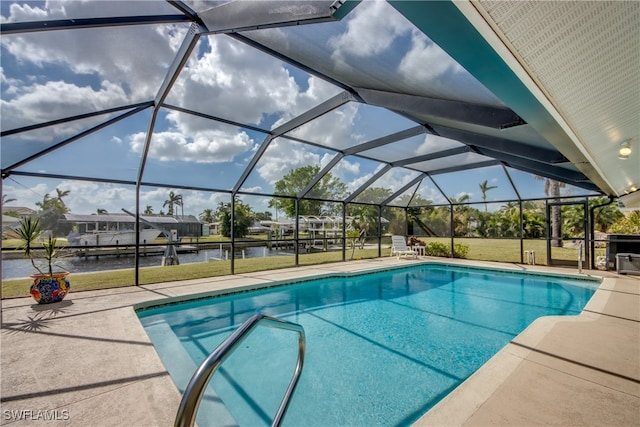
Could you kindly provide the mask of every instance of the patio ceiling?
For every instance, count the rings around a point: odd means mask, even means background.
[[[226,192],[232,194],[269,194],[257,171],[266,170],[278,150],[314,152],[307,162],[321,165],[320,172],[297,197],[313,197],[313,189],[323,176],[359,164],[370,168],[340,201],[357,201],[364,190],[378,186],[385,178],[389,194],[375,203],[398,205],[400,197],[429,186],[447,204],[459,191],[448,190],[445,181],[473,170],[492,171],[469,183],[476,191],[480,179],[499,174],[515,200],[531,198],[526,184],[514,184],[514,174],[522,173],[562,181],[586,193],[620,196],[635,192],[640,185],[640,3],[634,1],[590,2],[313,1],[207,2],[130,2],[118,11],[96,2],[76,16],[66,15],[72,7],[46,20],[20,20],[17,13],[1,23],[4,71],[2,101],[2,175],[84,180]],[[19,97],[19,89],[8,90],[13,62],[20,63],[20,46],[42,46],[42,62],[48,61],[46,44],[55,42],[76,51],[68,68],[83,76],[85,85],[105,94],[114,82],[92,69],[88,57],[121,51],[132,63],[119,64],[117,55],[112,60],[122,79],[122,96],[115,101],[69,102],[43,97],[35,104]],[[252,92],[269,89],[248,80],[239,92],[219,70],[199,74],[207,56],[216,55],[215,64],[241,61],[248,70],[253,59],[236,54],[248,47],[258,55],[287,64],[288,80],[305,87],[294,106],[274,91],[270,101],[278,107],[259,106]],[[101,156],[105,138],[123,140],[125,136],[140,155],[124,164],[125,154]],[[146,47],[136,31],[152,27],[171,40],[170,47],[151,57],[152,45]],[[61,173],[57,161],[76,155],[71,147],[76,145],[100,158],[96,165],[82,163]],[[56,58],[32,79],[44,86],[69,80]],[[209,151],[202,151],[185,160],[198,141],[187,129],[212,132]],[[627,160],[618,159],[618,149],[622,141],[630,141],[632,152]],[[148,68],[145,80],[126,80],[126,71]],[[88,30],[101,44],[81,46]],[[230,166],[223,179],[213,174],[224,161]],[[116,163],[103,173],[98,166],[111,156]],[[194,173],[190,178],[176,168],[183,163]],[[170,138],[182,141],[161,155]],[[389,19],[383,29],[372,24],[382,16]],[[138,119],[136,131],[121,127]],[[136,50],[141,59],[123,53]],[[334,132],[344,124],[345,133]]]

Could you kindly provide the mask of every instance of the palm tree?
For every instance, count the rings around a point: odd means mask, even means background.
[[[49,206],[51,203],[51,197],[49,193],[47,193],[43,196],[43,200],[40,202],[36,202],[35,205],[41,209],[43,211],[44,211],[49,208]]]
[[[505,205],[500,208],[501,220],[501,228],[503,236],[512,237],[520,237],[520,207],[518,202],[509,202]]]
[[[178,196],[179,200],[176,203],[177,206],[180,206],[181,210],[181,216],[184,217],[184,207],[183,196],[181,195]]]
[[[97,214],[101,215],[104,214],[108,214],[108,211],[107,210],[102,208],[98,208],[97,210]]]
[[[207,209],[206,209],[199,215],[199,219],[204,222],[207,223],[211,223],[215,221],[215,217],[214,210],[209,208]]]
[[[624,217],[624,214],[619,209],[616,203],[612,203],[601,207],[595,211],[594,220],[594,230],[602,232],[607,232],[611,226]],[[590,208],[597,205],[601,205],[608,199],[604,198],[589,199],[589,206]]]
[[[2,207],[4,208],[5,205],[11,202],[16,201],[16,199],[14,198],[8,198],[6,194],[3,194],[2,199]]]
[[[182,196],[172,191],[169,194],[169,199],[164,202],[163,207],[168,206],[168,210],[167,214],[171,216],[175,215],[174,214],[174,206],[181,206],[183,205],[182,200]]]
[[[454,218],[453,216],[454,223],[452,226],[454,232],[454,236],[467,236],[469,233],[469,227],[471,219],[471,209],[468,204],[464,204],[470,201],[470,194],[465,193],[458,198],[450,197],[450,202],[454,205],[458,204],[460,206],[454,206]]]
[[[486,180],[480,184],[480,189],[482,193],[482,198],[485,203],[485,212],[487,212],[486,195],[486,194],[489,190],[497,188],[497,186],[489,186],[487,180]]]
[[[551,245],[554,247],[562,247],[562,219],[561,208],[557,205],[552,205],[552,238]],[[538,180],[545,180],[545,187],[544,189],[545,195],[557,198],[561,196],[560,188],[566,187],[566,184],[561,182],[537,175],[533,177]]]
[[[145,215],[153,215],[153,209],[151,205],[146,205],[145,209],[143,213]]]
[[[57,235],[67,235],[71,229],[71,224],[60,222],[59,221],[60,216],[69,212],[68,208],[62,199],[70,194],[70,190],[62,191],[56,188],[57,197],[53,198],[48,193],[43,196],[42,202],[36,202],[36,204],[40,209],[38,216],[40,220],[40,224],[43,230],[50,230]]]
[[[562,210],[563,219],[563,223],[564,229],[569,231],[571,237],[579,237],[584,238],[584,217],[585,213],[582,205],[572,205],[570,206],[565,206]]]
[[[62,199],[62,198],[67,196],[70,194],[70,190],[61,191],[60,189],[56,188],[56,194],[57,192],[56,198],[61,204],[61,205],[67,207]]]

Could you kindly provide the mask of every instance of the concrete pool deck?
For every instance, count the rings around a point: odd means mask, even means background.
[[[415,262],[388,257],[374,259],[115,289],[72,293],[61,303],[39,306],[29,298],[2,300],[2,329],[0,339],[0,425],[149,426],[172,426],[181,397],[132,309],[134,304],[226,289],[269,284],[278,281],[345,271],[360,271]],[[586,275],[604,277],[603,282],[580,316],[542,318],[537,320],[452,393],[418,421],[415,425],[528,425],[573,425],[640,426],[640,277],[584,269]],[[434,259],[439,262],[576,275],[576,270],[497,263]]]

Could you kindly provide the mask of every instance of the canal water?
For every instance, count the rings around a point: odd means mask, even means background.
[[[97,259],[93,257],[84,258],[76,257],[56,260],[58,269],[62,269],[75,273],[90,272],[128,268],[133,268],[135,261],[134,256],[102,256]],[[34,273],[33,267],[28,259],[2,259],[2,279],[22,278]],[[227,251],[216,249],[209,249],[196,252],[178,254],[180,264],[196,263],[209,261],[213,262],[230,258],[231,254]],[[270,250],[265,247],[248,247],[241,250],[236,251],[235,258],[241,260],[244,252],[244,258],[250,258],[275,256],[292,255],[292,252],[279,249]],[[161,265],[162,255],[151,255],[139,257],[139,266],[144,267]]]

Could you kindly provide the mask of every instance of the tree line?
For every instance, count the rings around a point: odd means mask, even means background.
[[[488,191],[496,188],[485,181],[479,184],[485,209],[480,209],[469,203],[469,195],[451,198],[453,213],[453,225],[451,219],[450,206],[433,206],[433,202],[417,194],[413,195],[406,194],[393,201],[395,205],[408,206],[406,213],[403,208],[383,207],[380,212],[384,220],[380,230],[378,204],[392,197],[392,189],[380,187],[371,187],[364,190],[350,203],[346,205],[345,215],[354,219],[349,227],[356,230],[365,227],[368,235],[376,235],[384,233],[449,237],[453,228],[454,237],[515,238],[520,237],[520,202],[509,202],[494,211],[488,211],[486,201]],[[298,215],[315,216],[342,216],[343,202],[332,202],[327,200],[342,200],[347,196],[348,186],[328,172],[313,185],[303,199],[298,201]],[[296,218],[296,196],[308,186],[320,172],[320,166],[308,165],[290,171],[274,184],[275,195],[267,205],[289,218]],[[42,201],[36,204],[43,229],[50,230],[56,235],[65,235],[72,231],[72,224],[58,221],[60,217],[70,211],[63,200],[71,193],[57,188],[55,196],[45,194]],[[626,218],[614,203],[595,210],[595,230],[605,232],[640,233],[640,212],[634,212]],[[583,208],[579,205],[558,206],[551,219],[554,224],[553,236],[559,238],[583,237]],[[543,238],[546,233],[545,201],[523,201],[522,206],[522,238]],[[271,211],[256,212],[236,196],[233,202],[234,213],[234,237],[245,237],[254,223],[264,220],[273,220]],[[201,221],[207,223],[219,222],[219,233],[228,238],[231,234],[231,202],[220,202],[215,209],[206,209],[198,216]],[[163,206],[167,208],[167,215],[176,215],[179,207],[184,215],[184,201],[182,195],[171,191]],[[563,184],[546,181],[545,188],[549,195],[557,196]],[[589,207],[601,204],[608,199],[602,198],[589,198]],[[142,214],[153,215],[153,208],[148,204]],[[15,200],[3,195],[3,205]],[[108,213],[103,209],[98,209],[96,213]],[[12,215],[11,210],[7,209],[4,214]]]

